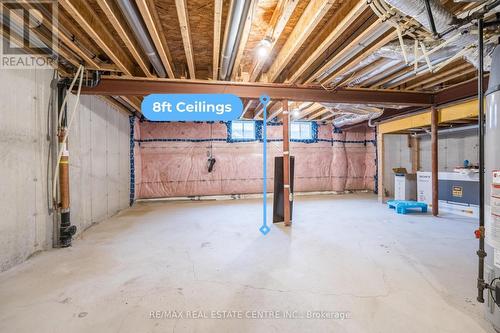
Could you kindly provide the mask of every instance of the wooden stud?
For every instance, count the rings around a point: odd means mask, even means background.
[[[282,101],[283,115],[283,125],[282,127],[283,133],[283,191],[284,223],[286,227],[291,225],[290,214],[291,207],[292,195],[290,184],[290,156],[289,133],[289,123],[288,104],[288,100]]]
[[[385,199],[384,178],[384,134],[380,132],[377,127],[377,184],[378,192],[377,194],[379,203],[384,203]]]
[[[433,216],[437,216],[439,213],[439,206],[438,208],[439,201],[438,178],[438,131],[439,115],[438,110],[434,105],[431,109],[431,160],[432,168],[431,166],[432,176],[432,212]]]
[[[186,0],[175,0],[181,33],[182,38],[189,72],[190,79],[196,79],[195,71],[194,56],[191,38],[191,34],[190,30],[188,14]]]
[[[419,137],[415,136],[410,136],[409,139],[410,146],[411,152],[411,157],[412,173],[416,175],[416,172],[420,170],[420,141]]]

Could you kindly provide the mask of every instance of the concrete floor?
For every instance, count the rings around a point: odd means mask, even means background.
[[[275,226],[265,238],[257,231],[261,221],[261,201],[245,200],[214,202],[168,202],[140,203],[109,220],[87,230],[72,248],[44,252],[0,276],[0,332],[337,332],[475,332],[493,332],[482,316],[482,306],[475,302],[476,241],[473,237],[474,222],[464,218],[448,216],[434,219],[428,215],[398,215],[376,202],[375,196],[367,194],[302,197],[296,199],[293,228]],[[345,315],[346,319],[307,319],[308,311],[335,317]],[[215,319],[227,310],[226,316],[242,316],[247,319]],[[293,315],[293,320],[272,319],[269,311],[275,316]],[[193,315],[210,317],[206,319],[186,318],[189,310]],[[248,319],[257,314],[268,319]]]

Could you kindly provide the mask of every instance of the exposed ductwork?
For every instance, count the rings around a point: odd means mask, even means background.
[[[222,53],[220,71],[219,75],[221,80],[229,80],[231,76],[233,69],[236,56],[240,42],[243,29],[244,29],[246,19],[253,4],[253,0],[232,0],[230,6],[225,35],[224,36],[223,49]]]
[[[333,114],[340,116],[334,118],[333,123],[334,126],[339,128],[347,125],[351,125],[359,123],[365,121],[370,121],[381,116],[383,113],[383,109],[371,106],[364,105],[360,104],[353,104],[331,103],[321,103],[326,107],[331,110],[342,110],[340,111],[333,111]]]
[[[427,30],[432,31],[432,27],[427,12],[425,0],[384,0],[390,5],[397,9],[406,15],[412,17],[424,26]],[[434,22],[437,32],[441,33],[447,30],[451,26],[453,18],[453,14],[443,7],[439,1],[433,0],[428,0],[434,18]]]
[[[132,29],[133,32],[141,47],[145,53],[158,76],[162,78],[168,77],[164,67],[148,32],[142,18],[138,13],[138,9],[134,1],[128,0],[118,0],[117,2],[127,22]]]
[[[385,2],[404,14],[413,18],[429,31],[435,30],[437,36],[441,36],[442,40],[450,47],[457,49],[456,57],[463,57],[477,68],[477,44],[476,39],[470,32],[470,27],[462,27],[453,31],[454,18],[453,14],[442,5],[439,0],[385,0]],[[427,11],[427,4],[428,4],[430,12]],[[431,16],[434,20],[429,20]],[[487,67],[489,63],[488,60]]]

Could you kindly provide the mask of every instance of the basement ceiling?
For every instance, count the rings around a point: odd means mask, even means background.
[[[376,89],[380,91],[423,92],[434,93],[476,78],[476,68],[460,56],[433,73],[425,68],[428,64],[422,58],[417,67],[398,58],[377,58],[373,55],[395,49],[400,45],[396,29],[374,12],[366,0],[253,0],[243,23],[230,81],[241,82],[285,83],[289,85],[319,87],[330,91],[347,88]],[[169,79],[192,80],[219,80],[218,71],[221,64],[231,4],[229,0],[130,0],[143,21]],[[135,33],[120,10],[117,0],[59,0],[59,36],[62,61],[59,68],[62,75],[71,75],[81,62],[89,69],[100,70],[104,75],[153,78],[157,76]],[[440,3],[456,16],[481,7],[481,2],[456,2],[445,0]],[[300,112],[316,107],[318,111],[303,114],[305,119],[317,114],[313,120],[332,120],[336,111],[317,104],[301,108],[301,101],[296,102]],[[255,100],[248,98],[245,102],[246,118],[259,118],[261,113]],[[266,36],[270,41],[269,57],[262,59],[257,56],[257,50]],[[123,96],[132,107],[140,110],[141,96]],[[412,31],[424,29],[416,25],[403,34],[405,42],[413,42]],[[277,105],[271,114],[278,117],[281,113]],[[41,35],[43,27],[32,29]]]

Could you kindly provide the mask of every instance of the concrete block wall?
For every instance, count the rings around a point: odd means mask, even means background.
[[[4,271],[25,260],[35,252],[51,248],[53,243],[54,215],[50,213],[50,182],[47,175],[51,173],[49,153],[48,126],[49,104],[52,92],[51,85],[53,70],[2,70],[2,79],[0,83],[0,170],[1,181],[0,194],[0,271]],[[128,116],[120,112],[99,97],[82,96],[77,116],[71,130],[69,143],[70,153],[71,218],[80,233],[91,225],[115,214],[120,210],[128,206],[130,180],[129,167],[129,129]],[[75,102],[74,96],[70,96],[70,111]]]

